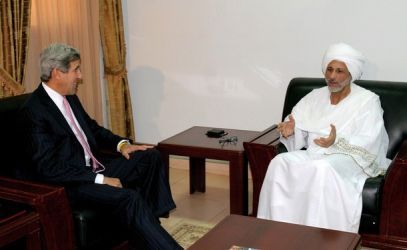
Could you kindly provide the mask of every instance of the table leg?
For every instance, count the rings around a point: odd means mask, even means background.
[[[230,180],[229,178],[230,190],[230,214],[248,215],[248,163],[247,159],[244,154],[243,154],[229,161],[229,172]]]
[[[205,175],[205,159],[203,158],[198,158],[190,157],[189,167],[190,179],[190,194],[192,194],[196,191],[203,192],[203,194],[206,190],[205,189],[205,182],[206,184]]]

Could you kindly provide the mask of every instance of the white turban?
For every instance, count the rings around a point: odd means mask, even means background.
[[[328,65],[331,61],[335,60],[340,61],[346,64],[347,68],[350,73],[352,77],[351,83],[352,82],[361,78],[363,67],[365,61],[364,57],[361,52],[356,50],[350,46],[344,43],[337,43],[339,44],[334,44],[329,47],[325,53],[322,63],[322,70],[325,75],[325,73]]]

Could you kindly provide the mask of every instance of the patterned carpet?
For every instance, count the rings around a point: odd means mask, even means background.
[[[187,220],[182,220],[184,221],[181,221],[176,225],[169,231],[170,233],[179,244],[185,249],[189,247],[209,231],[213,226],[213,225],[206,224],[200,223],[202,222]]]

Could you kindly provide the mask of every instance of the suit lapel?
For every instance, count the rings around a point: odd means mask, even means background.
[[[40,85],[36,91],[39,97],[39,100],[46,110],[51,113],[52,117],[55,117],[55,120],[65,129],[70,133],[75,136],[70,126],[60,110],[59,109],[46,92],[40,83]],[[85,120],[83,113],[74,100],[74,96],[67,96],[67,99],[76,118],[87,138],[90,147],[93,148],[96,144],[95,138],[94,138],[92,133]]]
[[[51,116],[56,118],[55,119],[62,127],[68,131],[73,134],[73,132],[65,118],[62,113],[46,92],[40,83],[40,85],[36,91],[39,97],[39,99],[41,103],[48,112],[51,113]]]
[[[79,100],[73,100],[76,99],[72,96],[66,96],[68,101],[75,116],[82,129],[86,136],[90,147],[93,148],[96,143],[95,139],[86,121],[85,114],[83,114],[84,110],[79,107]]]

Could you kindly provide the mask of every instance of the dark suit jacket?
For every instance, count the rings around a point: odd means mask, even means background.
[[[35,169],[36,177],[46,181],[64,184],[71,184],[79,182],[94,182],[96,174],[92,172],[92,168],[85,165],[84,150],[61,112],[40,84],[38,88],[33,92],[22,108],[23,123],[26,127],[24,140],[28,139],[26,152],[32,160]],[[98,125],[96,121],[90,118],[83,108],[77,96],[66,96],[76,118],[87,137],[91,150],[96,158],[100,160],[100,149],[115,150],[119,141],[125,139],[114,134],[110,131]]]

